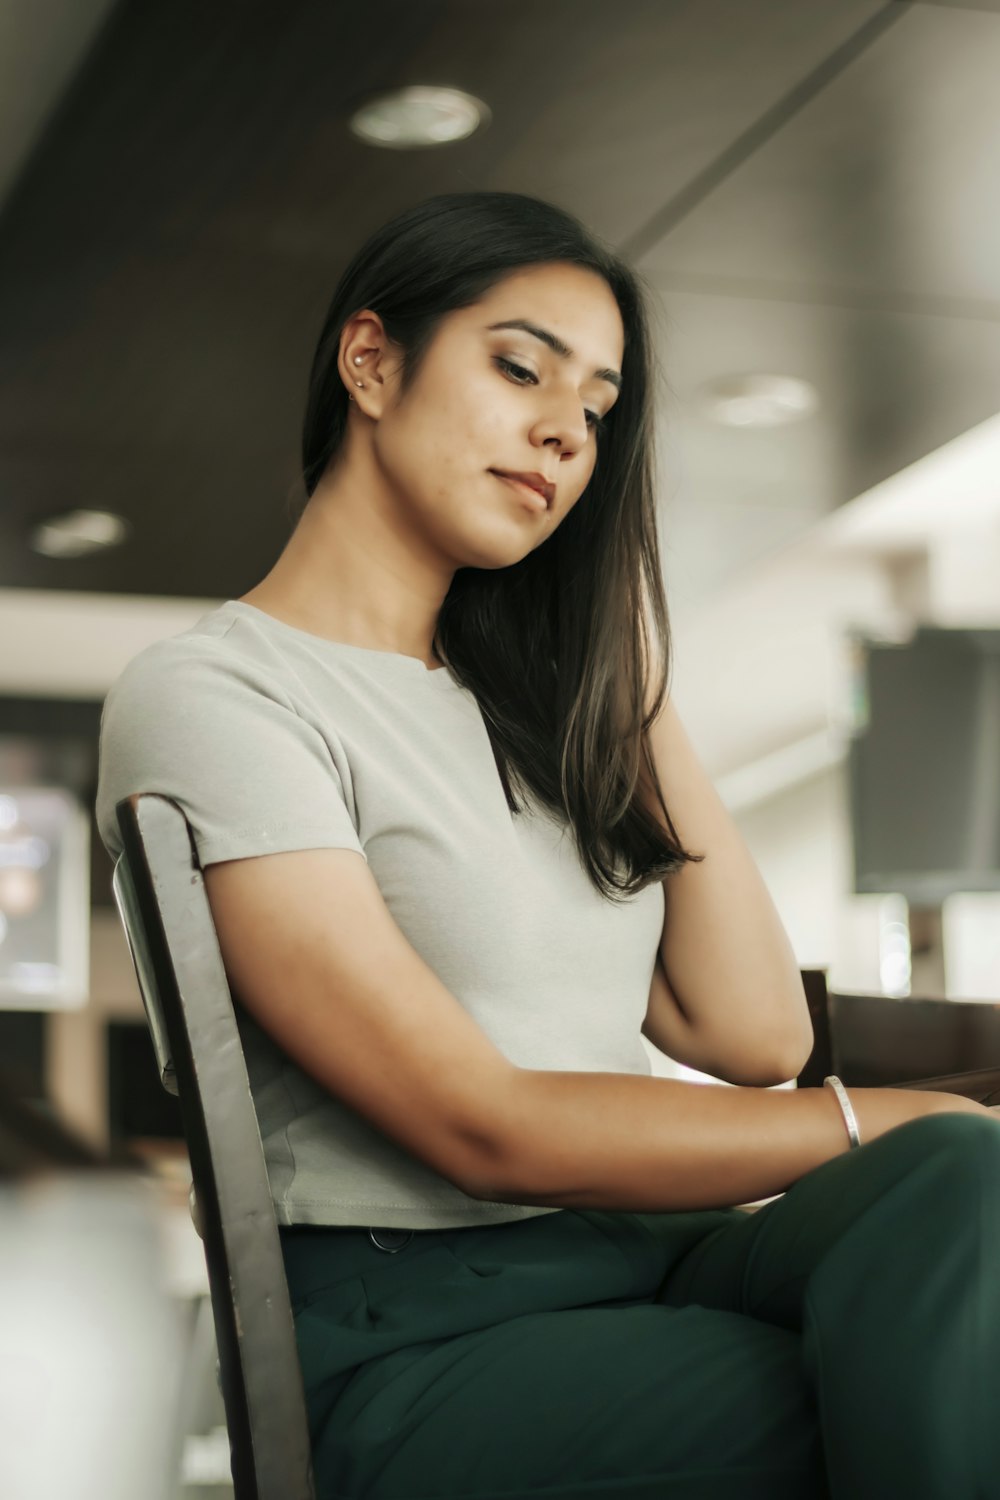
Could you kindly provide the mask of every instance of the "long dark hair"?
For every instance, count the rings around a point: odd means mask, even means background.
[[[348,318],[366,307],[380,314],[387,336],[401,348],[400,394],[411,388],[440,321],[450,312],[472,305],[505,276],[535,263],[569,262],[602,275],[617,300],[624,327],[623,388],[602,434],[595,470],[585,492],[553,533],[521,561],[500,569],[458,568],[438,615],[433,648],[457,682],[471,690],[480,706],[512,814],[522,812],[511,779],[572,827],[583,867],[601,895],[617,901],[705,856],[684,851],[669,815],[644,735],[666,697],[670,668],[670,633],[657,538],[653,467],[654,366],[645,296],[638,276],[563,209],[529,196],[508,192],[474,191],[434,196],[408,209],[377,230],[357,252],[339,280],[321,332],[311,370],[301,454],[308,498],[339,450],[347,425],[348,394],[337,368],[341,335]],[[654,670],[646,619],[658,638],[659,677],[649,711],[644,713],[649,672]],[[654,791],[670,835],[644,807],[637,792],[641,776]]]

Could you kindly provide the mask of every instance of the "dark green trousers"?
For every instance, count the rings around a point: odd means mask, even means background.
[[[917,1119],[818,1167],[754,1214],[737,1209],[652,1213],[568,1210],[500,1226],[429,1231],[297,1227],[281,1231],[307,1396],[319,1500],[741,1500],[1000,1500],[1000,1121],[984,1115],[950,1114]]]

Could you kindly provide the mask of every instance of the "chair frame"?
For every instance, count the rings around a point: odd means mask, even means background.
[[[803,969],[801,973],[814,1034],[813,1050],[797,1079],[797,1087],[821,1087],[824,1077],[839,1072],[845,1086],[897,1088],[954,1093],[987,1104],[1000,1103],[1000,1065],[904,1080],[860,1079],[854,1077],[849,1067],[841,1069],[833,1022],[839,1017],[843,1026],[847,1001],[855,1027],[866,1012],[892,1014],[900,1026],[907,1025],[907,1005],[930,1008],[935,1014],[937,1036],[941,1043],[961,1044],[966,1041],[966,1023],[975,1011],[988,1010],[998,1013],[994,1034],[1000,1056],[1000,1007],[989,1002],[960,1002],[945,1000],[894,1000],[888,997],[853,994],[840,996],[828,990],[825,969]],[[887,1013],[886,1006],[899,1007]]]
[[[219,1360],[219,1379],[228,1429],[235,1500],[316,1500],[305,1394],[283,1258],[258,1125],[230,991],[191,830],[176,801],[145,792],[124,798],[115,807],[124,847],[115,864],[112,886],[139,984],[163,1086],[178,1096],[198,1215],[195,1222],[203,1240]]]

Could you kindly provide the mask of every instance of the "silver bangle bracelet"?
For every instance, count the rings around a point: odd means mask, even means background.
[[[844,1118],[850,1140],[850,1148],[854,1149],[862,1145],[856,1115],[846,1090],[840,1079],[833,1074],[824,1078],[823,1086],[829,1085],[837,1096]]]

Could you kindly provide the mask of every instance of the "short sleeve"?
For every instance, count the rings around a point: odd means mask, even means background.
[[[129,663],[106,696],[101,715],[96,816],[99,835],[113,861],[122,852],[116,805],[124,796],[151,791],[176,800],[188,819],[202,866],[229,859],[320,847],[350,848],[366,857],[344,791],[351,786],[347,757],[335,731],[305,720],[283,687],[247,663],[226,656],[215,642],[180,643],[175,638],[150,645]]]

